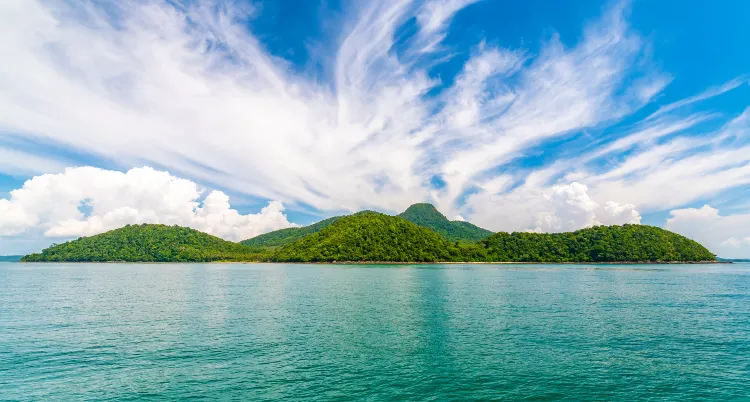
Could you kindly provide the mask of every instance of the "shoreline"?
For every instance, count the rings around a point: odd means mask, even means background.
[[[33,263],[48,264],[52,263],[65,264],[298,264],[321,265],[470,265],[468,264],[477,265],[701,265],[724,264],[733,264],[733,261],[672,261],[650,262],[506,262],[484,262],[480,261],[460,262],[401,262],[379,261],[344,261],[322,262],[286,262],[264,261],[212,261],[204,262],[200,261],[188,262],[177,261],[171,262],[145,261],[35,261],[28,262],[22,261],[16,261],[13,263],[29,264]]]

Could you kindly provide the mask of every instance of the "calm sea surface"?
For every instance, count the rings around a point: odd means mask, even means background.
[[[226,264],[145,265],[113,264],[24,264],[0,263],[0,400],[40,401],[109,400],[268,400],[281,398],[323,400],[476,400],[481,399],[586,400],[750,400],[750,265],[648,266],[461,265],[381,266]]]

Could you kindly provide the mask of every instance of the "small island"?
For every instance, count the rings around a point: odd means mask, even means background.
[[[419,263],[462,262],[505,263],[631,263],[716,262],[716,256],[699,243],[678,234],[656,227],[644,225],[625,225],[599,226],[566,233],[491,232],[467,222],[449,220],[429,204],[415,204],[399,215],[393,216],[371,211],[363,211],[352,215],[335,217],[304,227],[278,230],[238,243],[231,242],[188,228],[155,224],[129,225],[119,229],[49,247],[41,252],[23,257],[22,262],[292,262],[317,263],[344,262]]]

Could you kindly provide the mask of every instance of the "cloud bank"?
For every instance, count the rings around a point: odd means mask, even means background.
[[[697,208],[689,208],[672,210],[664,228],[677,232],[701,242],[712,251],[725,258],[747,258],[750,254],[750,214],[745,213],[722,216],[719,210],[708,205]]]
[[[292,226],[283,213],[285,207],[278,201],[271,202],[258,213],[243,215],[230,207],[228,196],[220,191],[212,191],[200,202],[202,192],[194,182],[172,176],[168,172],[157,171],[148,167],[131,169],[125,173],[89,167],[67,168],[63,173],[37,176],[27,181],[22,188],[12,191],[9,199],[0,199],[0,236],[15,236],[30,231],[42,230],[45,236],[68,238],[93,235],[130,224],[157,223],[190,227],[228,240],[239,241],[270,231]]]
[[[475,211],[473,215],[481,222],[496,222],[488,228],[499,231],[565,232],[598,225],[637,224],[641,222],[641,216],[633,204],[622,205],[613,201],[608,201],[602,204],[592,199],[587,186],[577,182],[566,185],[557,185],[545,190],[534,190],[524,187],[497,195],[488,195],[488,191],[481,191],[469,197],[466,203],[467,207]]]

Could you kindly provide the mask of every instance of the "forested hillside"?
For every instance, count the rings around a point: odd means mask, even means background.
[[[304,237],[317,232],[325,228],[343,217],[341,216],[335,216],[305,227],[297,227],[282,229],[270,232],[241,242],[243,245],[259,247],[276,247],[290,244]]]
[[[446,240],[434,231],[421,227],[401,218],[370,211],[344,217],[322,230],[276,251],[271,258],[275,261],[308,262],[355,261],[433,262],[462,260],[461,249],[455,244]]]
[[[567,233],[544,234],[532,233],[497,233],[474,243],[447,240],[443,235],[402,218],[369,211],[365,211],[349,216],[333,218],[314,229],[305,229],[313,232],[301,237],[299,230],[295,235],[266,240],[272,247],[252,247],[223,240],[195,230],[176,226],[154,225],[135,225],[53,246],[39,253],[24,257],[22,261],[77,262],[199,262],[222,261],[331,262],[629,262],[679,262],[715,261],[715,256],[703,246],[692,240],[660,228],[642,225],[600,226]]]
[[[433,230],[441,235],[449,241],[470,242],[475,242],[494,234],[490,231],[464,221],[450,221],[435,208],[432,204],[426,203],[419,203],[412,205],[406,210],[398,216],[423,227]]]
[[[151,224],[131,225],[94,236],[80,238],[76,240],[50,247],[37,254],[32,254],[22,258],[23,262],[54,262],[59,261],[82,262],[109,262],[113,261],[134,262],[197,262],[220,261],[253,261],[261,258],[261,253],[248,247],[221,239],[192,229],[182,227]]]
[[[435,232],[415,225],[400,218],[374,213],[364,215],[347,217],[319,232],[283,248],[272,255],[274,261],[306,262],[315,261],[386,261],[403,262],[454,261],[477,262],[630,262],[715,261],[715,256],[700,244],[677,234],[655,227],[640,225],[600,226],[567,233],[545,234],[519,232],[515,233],[497,233],[475,244],[449,242]]]
[[[490,236],[494,233],[467,222],[459,221],[450,221],[436,209],[433,205],[425,203],[419,203],[411,206],[398,216],[415,224],[432,230],[443,236],[446,240],[467,243],[472,243]],[[337,216],[303,227],[282,229],[274,231],[243,241],[241,243],[248,246],[263,247],[276,247],[285,246],[312,234],[317,233],[345,216]]]
[[[710,251],[698,243],[685,237],[657,227],[642,225],[599,226],[566,233],[543,234],[533,233],[498,233],[479,242],[469,259],[483,261],[554,262],[644,262],[689,261],[714,261],[715,257]]]

